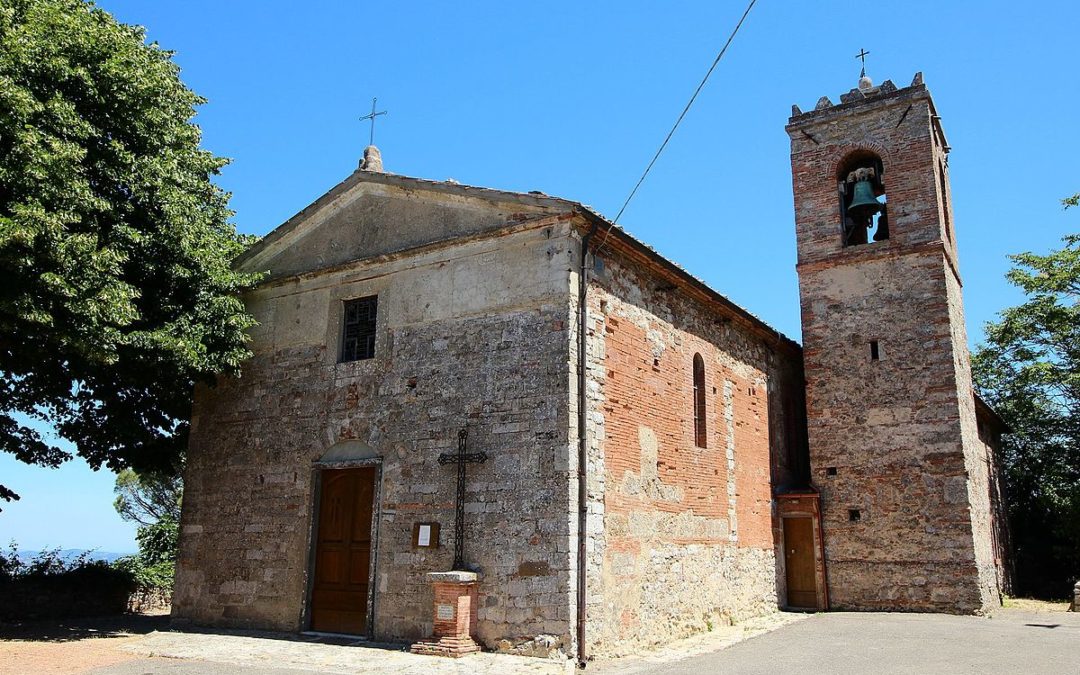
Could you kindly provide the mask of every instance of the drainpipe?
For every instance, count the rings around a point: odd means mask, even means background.
[[[578,391],[578,420],[578,540],[577,563],[577,666],[584,670],[587,660],[585,640],[586,626],[587,500],[587,397],[586,393],[587,353],[587,303],[588,273],[587,266],[589,242],[598,229],[598,224],[594,219],[590,231],[582,238],[578,301],[578,353],[577,357]]]

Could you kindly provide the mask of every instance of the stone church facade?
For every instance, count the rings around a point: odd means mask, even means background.
[[[790,118],[805,347],[799,346],[583,205],[537,193],[513,193],[386,174],[373,152],[358,171],[263,239],[236,262],[243,269],[270,273],[244,300],[258,321],[242,376],[195,391],[173,618],[207,625],[352,634],[378,640],[415,641],[431,635],[442,610],[426,575],[454,568],[458,467],[451,462],[463,428],[468,451],[486,459],[465,465],[462,535],[464,567],[477,573],[470,634],[485,648],[532,653],[560,650],[572,656],[616,655],[784,607],[980,612],[997,604],[1007,577],[994,445],[1004,426],[972,393],[945,162],[947,146],[928,92],[919,77],[909,88],[863,83],[834,106],[824,98],[813,111]]]

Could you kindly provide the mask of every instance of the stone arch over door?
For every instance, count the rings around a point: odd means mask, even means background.
[[[314,463],[320,467],[347,465],[354,463],[368,463],[381,461],[381,456],[368,444],[358,439],[348,439],[332,444]]]

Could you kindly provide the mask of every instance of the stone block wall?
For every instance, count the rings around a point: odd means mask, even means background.
[[[982,607],[978,580],[956,377],[952,370],[950,322],[945,292],[945,268],[940,258],[918,256],[836,267],[801,277],[807,367],[809,432],[814,481],[821,491],[827,567],[832,606],[839,609],[887,609],[973,611]],[[869,341],[878,341],[880,358],[872,362]]]
[[[549,634],[566,646],[572,641],[570,450],[566,384],[569,379],[567,273],[574,253],[567,243],[569,224],[559,217],[445,245],[268,283],[250,295],[249,305],[261,324],[253,333],[254,356],[240,377],[196,392],[173,616],[203,624],[291,631],[304,630],[317,471],[313,463],[341,441],[359,441],[381,458],[375,526],[374,621],[368,633],[379,639],[409,641],[431,635],[432,592],[425,573],[450,569],[453,556],[455,467],[438,465],[438,454],[455,450],[457,430],[468,423],[470,450],[487,452],[488,462],[468,466],[465,558],[482,569],[476,638],[486,646]],[[342,300],[375,294],[379,297],[375,359],[338,364]],[[411,548],[413,523],[434,521],[441,524],[441,548],[430,550]]]
[[[711,626],[771,611],[777,607],[777,566],[774,548],[771,481],[774,468],[786,470],[787,462],[774,459],[788,450],[781,381],[787,385],[799,353],[770,343],[678,290],[653,290],[665,284],[651,271],[608,251],[594,272],[588,295],[588,388],[590,435],[590,482],[588,640],[590,654],[613,656],[706,630]],[[700,354],[705,364],[708,447],[696,448],[693,424],[693,355]]]
[[[978,576],[980,610],[990,610],[1000,606],[1002,589],[1006,584],[1003,573],[1001,551],[996,543],[1002,524],[994,519],[1000,514],[1004,515],[995,505],[996,492],[992,472],[994,467],[992,451],[979,437],[975,397],[964,314],[960,278],[955,274],[945,273],[945,279],[951,328],[953,366],[966,477],[966,501],[969,506],[975,562]]]
[[[1000,459],[1001,447],[1001,434],[1007,432],[1002,425],[1002,421],[980,401],[976,400],[977,433],[981,446],[979,454],[987,459],[987,473],[989,480],[989,494],[992,549],[995,573],[1000,582],[1000,590],[1003,595],[1013,594],[1014,573],[1010,554],[1011,548],[1003,470]]]

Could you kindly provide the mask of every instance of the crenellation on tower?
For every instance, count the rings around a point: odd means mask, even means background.
[[[899,253],[914,245],[946,241],[945,251],[952,269],[959,279],[947,188],[947,145],[935,105],[927,87],[922,83],[899,89],[882,85],[856,99],[792,116],[786,128],[792,142],[792,166],[796,198],[799,264],[827,261],[838,255],[849,257],[879,257],[889,251]],[[882,198],[887,232],[876,233],[879,238],[865,237],[874,250],[864,249],[840,235],[845,224],[839,211],[838,187],[844,193],[843,180],[849,172],[845,162],[856,161],[851,166],[859,169],[859,154],[881,166],[874,166],[876,196]]]
[[[819,120],[822,116],[843,114],[848,110],[848,106],[857,106],[869,101],[892,102],[896,99],[917,96],[924,94],[929,98],[929,93],[924,83],[921,72],[916,74],[911,86],[899,88],[889,78],[880,85],[865,88],[858,86],[840,95],[840,103],[834,104],[828,96],[821,96],[812,111],[802,112],[797,105],[793,105],[793,113],[789,121],[789,128],[793,125]]]

